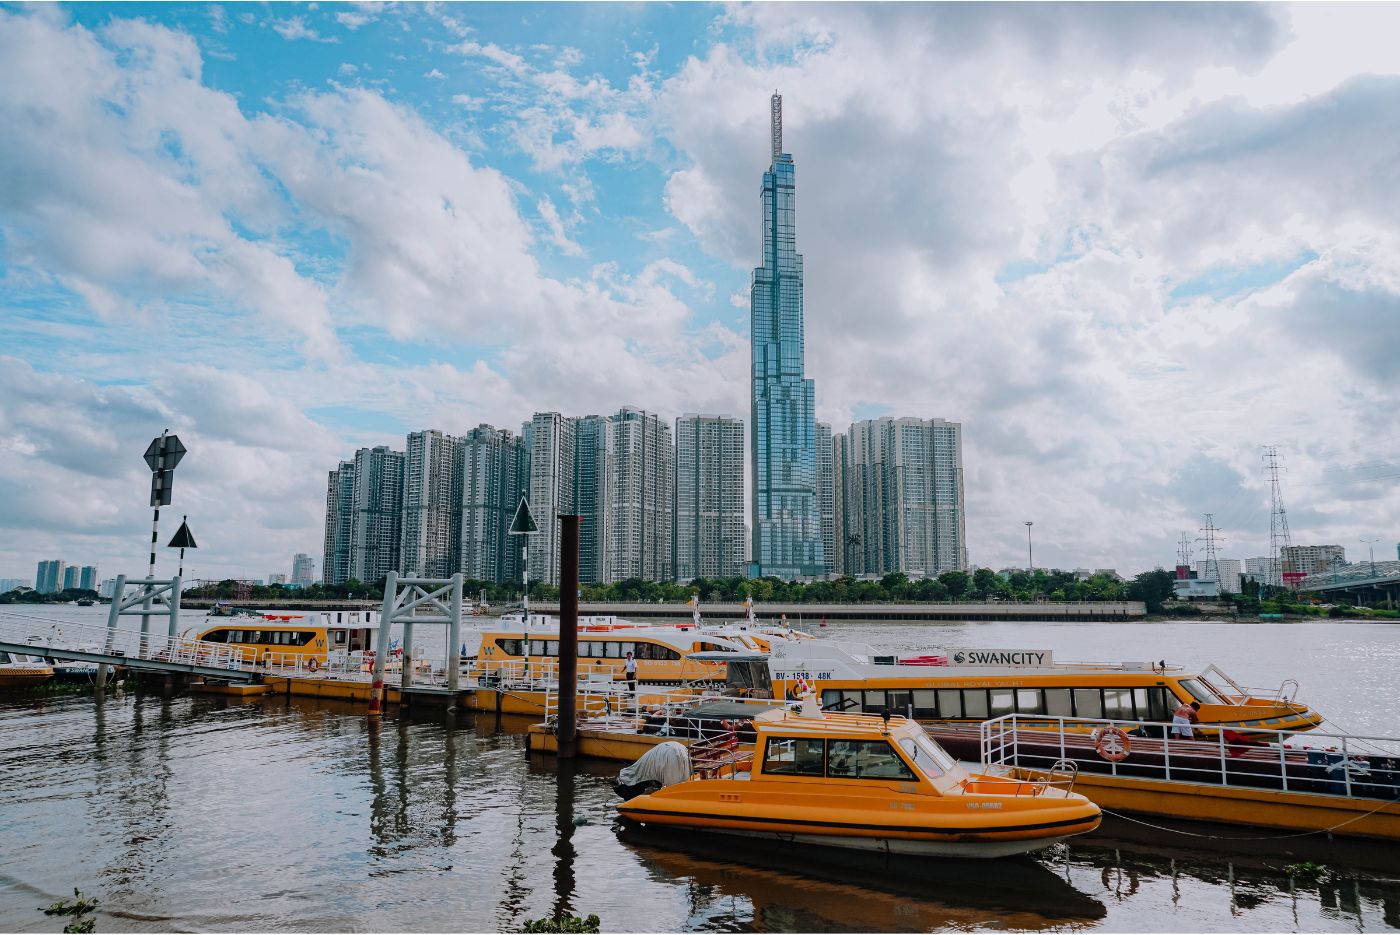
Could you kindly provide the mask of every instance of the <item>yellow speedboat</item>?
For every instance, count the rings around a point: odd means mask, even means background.
[[[713,750],[690,754],[691,777],[625,801],[618,809],[623,818],[650,826],[666,826],[907,855],[998,857],[1030,852],[1097,827],[1102,817],[1099,807],[1068,788],[1073,777],[1022,770],[998,776],[968,773],[914,722],[900,717],[823,713],[809,694],[801,710],[771,710],[753,719],[754,743],[734,744],[718,757]],[[647,771],[625,776],[624,787],[637,788]],[[664,783],[668,770],[664,762],[653,774]]]
[[[41,684],[53,678],[54,669],[40,658],[0,651],[0,687],[17,687]]]

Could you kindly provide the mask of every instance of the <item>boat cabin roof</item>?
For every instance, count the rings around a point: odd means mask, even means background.
[[[891,716],[887,726],[883,717],[874,715],[825,712],[819,717],[803,716],[800,712],[786,708],[770,709],[754,717],[753,726],[758,733],[780,733],[786,736],[801,734],[843,738],[877,738],[901,736],[908,734],[924,735],[923,729],[903,716]]]

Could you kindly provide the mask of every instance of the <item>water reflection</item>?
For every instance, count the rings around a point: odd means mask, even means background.
[[[605,930],[892,931],[980,928],[1232,931],[1400,929],[1400,892],[1393,846],[1341,851],[1315,840],[1231,845],[1112,826],[1031,859],[1004,861],[917,861],[853,854],[826,861],[811,849],[719,837],[709,846],[657,832],[623,831],[614,822],[616,799],[607,783],[618,764],[583,760],[559,771],[553,758],[526,755],[513,719],[469,713],[366,719],[361,705],[288,699],[161,698],[158,694],[0,706],[0,842],[0,921],[19,920],[76,885],[104,900],[103,931],[155,925],[161,929],[518,931],[525,920],[561,913],[601,915]],[[1311,858],[1332,868],[1319,883],[1289,877],[1286,865]]]
[[[657,880],[684,879],[691,883],[692,908],[688,928],[727,929],[731,923],[766,931],[858,930],[871,931],[904,931],[990,925],[1034,929],[1089,923],[1105,917],[1104,906],[1032,859],[985,861],[901,857],[697,834],[680,839],[673,833],[618,823],[618,833]],[[736,916],[734,905],[715,898],[743,896],[750,908]]]

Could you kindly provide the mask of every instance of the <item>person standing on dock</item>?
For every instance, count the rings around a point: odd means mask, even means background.
[[[636,682],[637,678],[636,673],[637,667],[633,652],[626,653],[624,666],[625,670],[625,678],[628,684],[628,691],[635,694],[636,690]]]
[[[1192,724],[1199,723],[1198,711],[1201,703],[1194,701],[1188,704],[1184,703],[1173,713],[1171,734],[1175,738],[1192,739],[1194,736]]]

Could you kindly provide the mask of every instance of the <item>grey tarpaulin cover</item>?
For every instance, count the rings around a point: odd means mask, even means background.
[[[669,740],[654,747],[629,766],[625,767],[619,772],[618,781],[621,785],[633,786],[649,781],[659,782],[663,787],[685,781],[691,774],[689,755],[684,744]]]

